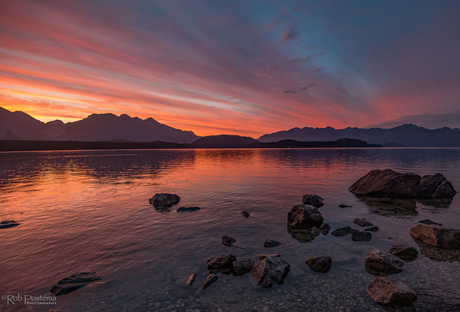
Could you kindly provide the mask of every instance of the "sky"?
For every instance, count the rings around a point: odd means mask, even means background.
[[[460,1],[455,0],[317,1],[273,1],[221,0],[199,1],[176,0],[140,1],[65,0],[47,1],[0,0],[0,106],[12,111],[21,110],[42,121],[61,120],[65,122],[76,121],[94,113],[127,114],[145,119],[151,117],[160,122],[176,128],[193,131],[198,135],[235,134],[254,137],[295,127],[362,127],[397,120],[408,120],[409,116],[460,115]]]

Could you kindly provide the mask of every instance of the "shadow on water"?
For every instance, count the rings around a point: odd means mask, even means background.
[[[440,248],[426,243],[412,236],[414,240],[418,245],[420,249],[421,254],[430,259],[434,261],[443,262],[460,262],[460,250],[452,250]]]
[[[451,202],[452,204],[453,198],[451,197],[446,197],[444,198],[422,199],[423,198],[417,199],[417,201],[426,206],[436,208],[450,208]]]

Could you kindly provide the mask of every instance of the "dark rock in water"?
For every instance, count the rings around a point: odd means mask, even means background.
[[[187,282],[188,287],[189,286],[193,286],[192,285],[194,282],[197,275],[198,274],[192,274],[189,278]]]
[[[233,269],[233,267],[232,262],[236,261],[236,257],[234,255],[230,254],[224,254],[226,255],[221,255],[216,257],[207,264],[208,270]]]
[[[415,242],[416,242],[420,249],[420,253],[426,257],[434,261],[441,262],[460,262],[460,250],[452,250],[440,248],[426,243],[414,237],[413,238]]]
[[[428,219],[424,219],[424,220],[419,221],[419,223],[429,225],[433,225],[442,226],[442,224],[441,223],[437,223],[432,221]]]
[[[252,259],[248,258],[242,258],[238,260],[233,262],[233,271],[234,275],[240,276],[250,272],[255,265],[255,263]]]
[[[321,231],[322,229],[322,234],[325,235],[327,235],[329,232],[331,228],[327,223],[323,223],[319,228]]]
[[[372,232],[376,232],[379,231],[379,228],[375,226],[373,227],[369,227],[371,228],[364,229],[364,231]]]
[[[410,306],[417,300],[417,296],[415,292],[407,285],[399,281],[393,279],[382,277],[377,277],[367,288],[368,294],[378,303],[390,306]]]
[[[211,261],[215,259],[215,257],[211,257],[207,258],[204,262],[205,265],[208,265]]]
[[[310,229],[314,226],[318,227],[323,223],[323,218],[321,214],[316,207],[300,205],[295,205],[288,214],[288,225],[294,229]]]
[[[358,196],[359,200],[364,203],[369,207],[369,211],[374,214],[385,216],[395,217],[404,216],[418,216],[417,207],[417,200],[414,198],[396,198],[380,197],[362,196]]]
[[[356,218],[353,220],[353,224],[354,223],[363,227],[369,227],[373,226],[373,224],[367,221],[363,218]]]
[[[158,193],[160,194],[156,194],[150,199],[149,200],[150,204],[151,204],[156,207],[168,207],[178,203],[180,201],[180,197],[179,196],[175,194],[163,193]]]
[[[218,276],[214,274],[210,274],[207,278],[206,282],[203,284],[202,288],[203,290],[207,288],[212,284],[218,280]]]
[[[304,195],[302,198],[302,204],[305,205],[310,205],[318,208],[323,206],[323,198],[317,195]]]
[[[459,250],[460,248],[460,230],[456,229],[449,229],[441,227],[436,227],[424,224],[420,224],[410,230],[410,234],[415,237],[423,241],[428,244],[441,248]]]
[[[276,247],[282,244],[280,243],[282,242],[279,242],[274,240],[267,239],[264,243],[264,247],[270,248],[272,247]]]
[[[371,171],[353,184],[349,189],[349,191],[356,195],[364,195],[382,197],[417,198],[417,186],[422,179],[419,175],[412,173],[399,173],[392,170],[391,169],[381,170],[376,169]]]
[[[268,257],[280,257],[280,254],[259,254],[257,255],[260,260],[262,260]]]
[[[404,260],[411,261],[415,260],[418,256],[418,252],[414,247],[399,245],[393,245],[389,250],[390,253]]]
[[[245,211],[241,211],[240,213],[247,218],[251,215],[249,213]]]
[[[311,270],[320,273],[327,273],[330,269],[332,265],[332,260],[330,257],[322,256],[317,256],[315,257],[309,258],[305,261]]]
[[[282,284],[285,278],[289,272],[290,265],[280,257],[275,257],[269,256],[256,263],[250,273],[258,285],[264,288],[271,287],[275,284]]]
[[[193,211],[200,210],[200,207],[181,207],[177,209],[177,212],[188,211]]]
[[[369,241],[372,239],[372,235],[370,232],[360,231],[355,231],[353,232],[351,237],[353,241]]]
[[[350,208],[353,206],[349,206],[344,204],[340,204],[339,206],[338,204],[338,207],[343,208]]]
[[[292,237],[300,242],[305,243],[309,242],[313,240],[314,240],[315,236],[312,232],[312,229],[292,229],[293,228],[288,225],[288,231],[289,233]]]
[[[227,246],[231,246],[237,241],[233,238],[228,236],[224,236],[223,235],[222,240],[223,245]]]
[[[417,197],[424,198],[432,198],[451,197],[455,196],[456,192],[451,184],[441,173],[437,173],[433,175],[426,175],[422,177],[420,182],[417,187]]]
[[[13,220],[5,220],[0,222],[0,229],[4,228],[8,228],[12,227],[20,225],[19,224],[19,223]]]
[[[382,272],[390,274],[398,273],[402,271],[405,263],[398,258],[389,253],[384,252],[378,249],[374,249],[366,255],[365,261],[366,265],[372,270],[379,272]]]
[[[313,227],[311,230],[311,234],[315,236],[321,235],[320,234],[324,231],[322,231],[318,228],[317,227]]]
[[[101,276],[94,272],[78,272],[74,274],[61,280],[55,285],[51,288],[50,292],[56,295],[61,295],[69,293],[87,285],[93,282],[101,279]]]
[[[338,237],[342,237],[347,235],[348,234],[352,234],[350,233],[358,231],[356,230],[355,230],[350,227],[344,227],[337,229],[331,232],[331,234]]]

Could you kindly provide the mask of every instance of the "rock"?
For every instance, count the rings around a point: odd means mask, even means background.
[[[292,229],[288,224],[288,232],[292,237],[300,242],[304,243],[312,241],[315,237],[315,236],[312,232],[313,228],[311,229]]]
[[[344,204],[340,204],[339,206],[338,204],[338,207],[343,208],[350,208],[353,206],[349,206]]]
[[[327,235],[329,232],[331,228],[327,223],[323,223],[320,227],[319,229],[322,230],[322,234],[325,235]]]
[[[8,228],[12,227],[20,225],[19,224],[19,223],[13,220],[5,220],[0,222],[0,229],[4,228]]]
[[[280,257],[275,257],[269,256],[256,263],[250,273],[255,281],[258,285],[264,288],[271,287],[275,284],[282,284],[290,269],[290,265]]]
[[[451,184],[441,173],[437,173],[433,175],[426,175],[422,177],[420,182],[417,187],[417,197],[424,198],[434,198],[447,197],[451,197],[455,196],[456,192]]]
[[[160,194],[156,194],[150,199],[149,200],[150,204],[151,204],[156,207],[168,207],[178,203],[180,201],[180,197],[179,196],[175,194],[163,193],[158,193]]]
[[[353,220],[353,224],[354,223],[363,227],[369,227],[373,226],[373,224],[367,221],[363,218],[356,218]]]
[[[218,280],[218,276],[214,274],[210,274],[207,278],[206,282],[203,284],[202,288],[203,290],[207,288],[212,284]]]
[[[280,243],[282,242],[279,242],[274,240],[267,239],[264,243],[264,247],[270,248],[272,247],[276,247],[282,244]]]
[[[452,250],[440,248],[426,243],[414,237],[413,238],[415,242],[416,242],[420,249],[420,253],[426,257],[434,261],[441,262],[460,262],[460,250]]]
[[[390,253],[400,258],[401,259],[411,261],[416,259],[418,255],[418,251],[413,247],[400,245],[393,245],[389,250]]]
[[[94,272],[79,272],[58,281],[58,283],[51,288],[50,292],[56,295],[61,295],[69,293],[87,285],[93,282],[101,279],[101,276]]]
[[[305,261],[311,270],[320,273],[327,273],[330,269],[332,265],[332,261],[330,257],[322,256],[317,256],[315,257],[309,258]]]
[[[459,250],[460,248],[460,230],[456,229],[449,229],[441,227],[436,227],[424,224],[420,224],[410,230],[410,234],[415,237],[423,241],[428,244],[441,248]]]
[[[428,219],[425,219],[418,222],[420,223],[428,225],[435,225],[442,226],[442,224],[441,223],[437,223],[432,221]]]
[[[194,282],[197,275],[198,274],[192,274],[189,278],[187,282],[188,287],[189,286],[193,286],[192,285]]]
[[[320,235],[323,231],[316,227],[313,227],[311,230],[311,234],[315,236],[316,236]]]
[[[231,246],[237,241],[233,238],[228,236],[224,236],[223,235],[222,240],[223,245],[227,246]]]
[[[351,237],[353,241],[369,241],[372,239],[372,235],[370,232],[360,231],[353,231],[352,233],[352,237]]]
[[[234,255],[230,254],[224,254],[226,255],[221,255],[216,257],[207,264],[208,270],[217,270],[228,269],[232,270],[233,268],[232,262],[236,261],[236,257]]]
[[[193,211],[200,210],[200,207],[181,207],[177,209],[177,212],[188,211]]]
[[[280,257],[280,254],[259,254],[257,255],[260,260],[262,260],[268,257]]]
[[[366,265],[373,271],[382,272],[390,274],[398,273],[402,271],[404,266],[404,262],[399,259],[391,254],[382,251],[378,249],[374,249],[366,255],[365,261]]]
[[[240,213],[247,218],[251,215],[249,213],[245,211],[241,211]]]
[[[371,232],[375,232],[379,231],[379,228],[375,226],[371,227],[363,230],[366,231]]]
[[[417,297],[416,293],[407,285],[399,281],[393,279],[382,277],[377,277],[367,288],[368,294],[378,303],[390,306],[407,306],[411,305],[416,301]]]
[[[316,207],[300,205],[295,205],[288,214],[288,224],[291,228],[296,229],[310,229],[314,226],[318,227],[323,223],[323,218],[321,214]]]
[[[305,205],[310,205],[318,208],[323,206],[323,200],[320,196],[316,195],[304,195],[302,198],[302,204]]]
[[[337,229],[331,232],[332,235],[339,237],[346,236],[348,234],[352,234],[350,233],[354,232],[358,230],[355,230],[350,227],[343,227],[338,229]]]
[[[392,170],[391,169],[381,170],[376,169],[371,171],[367,174],[355,182],[349,189],[349,191],[356,195],[364,195],[380,197],[417,198],[417,186],[422,179],[419,175],[412,173],[399,173]]]
[[[250,272],[255,265],[255,263],[252,259],[248,258],[242,258],[238,260],[233,262],[233,271],[234,275],[240,276]]]

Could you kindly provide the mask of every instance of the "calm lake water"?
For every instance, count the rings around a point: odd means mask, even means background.
[[[460,228],[460,194],[450,203],[434,203],[414,201],[380,202],[359,199],[347,191],[351,184],[372,169],[391,169],[402,172],[414,172],[421,175],[441,173],[460,191],[460,149],[377,149],[161,150],[85,151],[0,153],[0,220],[12,219],[20,222],[19,226],[0,230],[0,296],[15,295],[50,296],[49,290],[57,281],[76,272],[95,271],[103,276],[101,280],[71,293],[57,297],[56,306],[32,306],[17,302],[13,305],[2,299],[0,305],[2,311],[152,311],[386,311],[367,294],[366,287],[376,278],[365,271],[364,262],[365,255],[374,248],[385,250],[396,244],[413,246],[423,253],[414,261],[406,264],[403,272],[391,276],[412,286],[420,296],[415,305],[417,311],[455,310],[460,300],[460,263],[457,258],[448,258],[420,248],[408,232],[423,218],[442,223],[447,227]],[[301,197],[306,194],[319,194],[326,204],[319,210],[332,230],[346,226],[360,228],[351,221],[362,216],[379,228],[370,242],[352,242],[350,236],[340,237],[321,235],[309,242],[300,242],[287,232],[287,214],[293,206],[301,203]],[[207,276],[204,259],[227,253],[256,260],[259,253],[278,253],[292,266],[284,284],[265,289],[255,285],[250,274],[238,277],[219,274],[218,281],[202,292],[201,287]],[[174,193],[181,197],[180,203],[169,210],[156,210],[148,201],[154,194],[163,192]],[[333,261],[332,269],[326,274],[315,273],[306,266],[305,259],[318,255],[330,256]],[[223,234],[235,238],[244,250],[224,246],[221,241]],[[266,249],[262,243],[267,239],[281,241],[281,246]],[[201,210],[190,212],[176,212],[179,206],[200,206]],[[193,272],[198,274],[194,285],[188,288],[184,283]],[[240,213],[242,209],[252,214],[246,219]],[[339,208],[338,204],[348,204],[353,208]]]

